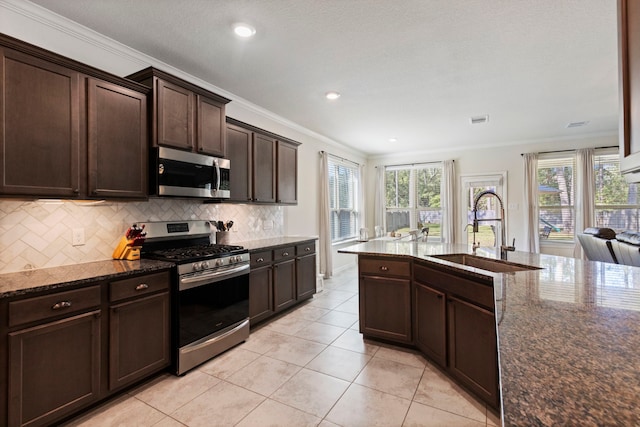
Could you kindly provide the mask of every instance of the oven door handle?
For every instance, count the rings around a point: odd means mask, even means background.
[[[244,264],[244,265],[232,267],[223,271],[218,270],[211,273],[200,274],[195,276],[189,276],[180,278],[179,283],[179,290],[184,290],[200,286],[205,284],[214,283],[229,278],[235,277],[243,274],[247,274],[250,268],[250,264]]]
[[[216,193],[218,193],[220,189],[220,185],[221,175],[220,166],[218,162],[219,161],[215,161],[215,166],[217,178],[216,185],[216,190],[215,188]]]

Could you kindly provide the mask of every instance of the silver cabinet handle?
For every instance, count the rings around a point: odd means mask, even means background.
[[[382,271],[388,271],[388,267],[384,266],[381,266],[380,269]]]
[[[311,248],[310,247],[306,247],[305,250],[306,252],[310,252],[311,250]]]
[[[287,252],[283,252],[282,256],[289,256],[289,253]]]
[[[259,258],[255,261],[258,263],[264,262],[264,258],[260,257],[262,258]]]
[[[72,303],[69,301],[62,301],[55,304],[50,308],[53,310],[58,310],[71,307]]]
[[[136,292],[137,291],[139,291],[148,289],[150,287],[147,284],[143,283],[140,284],[135,287]]]

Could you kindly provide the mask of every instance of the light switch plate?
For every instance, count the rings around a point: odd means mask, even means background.
[[[75,246],[80,246],[85,244],[85,229],[83,228],[76,228],[72,229],[72,245]]]

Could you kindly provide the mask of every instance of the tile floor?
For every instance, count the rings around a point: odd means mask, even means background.
[[[363,339],[358,330],[357,268],[353,267],[325,281],[325,289],[308,302],[253,331],[247,341],[181,377],[165,374],[125,394],[70,422],[67,426],[154,426],[158,427],[201,426],[321,426],[499,426],[499,419],[483,404],[450,381],[423,357],[411,351]]]

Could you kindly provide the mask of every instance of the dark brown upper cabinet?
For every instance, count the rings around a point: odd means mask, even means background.
[[[227,157],[231,162],[231,197],[229,201],[242,202],[288,204],[297,205],[297,151],[299,143],[231,118],[227,118]]]
[[[0,83],[3,95],[0,99],[0,195],[16,196],[74,198],[130,198],[143,199],[147,197],[147,94],[149,90],[142,85],[104,72],[4,35],[0,35]]]
[[[640,3],[629,0],[618,0],[619,86],[620,115],[619,134],[619,139],[621,158],[620,168],[622,173],[626,174],[626,179],[630,182],[640,182]]]
[[[179,78],[151,67],[130,75],[128,78],[152,88],[152,102],[151,139],[153,146],[163,146],[206,154],[221,157],[226,157],[226,143],[225,106],[230,100],[192,84]]]

